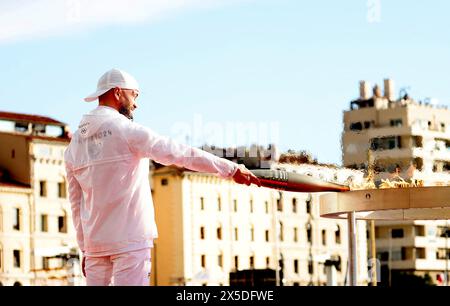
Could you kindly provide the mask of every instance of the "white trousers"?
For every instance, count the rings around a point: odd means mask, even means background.
[[[150,286],[151,258],[151,248],[146,248],[140,250],[122,253],[114,255],[101,257],[86,257],[85,267],[86,277],[86,282],[88,286],[106,286],[110,285],[119,286]]]

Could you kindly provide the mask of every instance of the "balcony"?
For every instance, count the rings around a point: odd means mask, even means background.
[[[446,269],[446,265],[445,260],[435,259],[417,259],[415,262],[415,269],[418,270],[426,270],[443,271]],[[449,262],[449,268],[450,266],[450,260]]]
[[[400,159],[413,157],[419,157],[423,156],[421,148],[395,148],[391,149],[383,150],[372,151],[372,157],[375,159]],[[420,150],[415,150],[418,149]]]
[[[429,247],[438,248],[445,248],[446,244],[445,238],[440,237],[426,236],[415,236],[409,235],[402,238],[392,238],[386,237],[376,238],[376,246],[382,248],[389,248],[390,244],[393,248],[398,247],[408,247],[431,248]],[[450,249],[450,238],[448,238],[447,245]]]
[[[418,135],[423,136],[431,138],[435,138],[450,139],[450,129],[443,130],[439,129],[431,129],[422,127],[417,125],[409,126],[406,125],[402,126],[392,126],[388,125],[384,126],[377,126],[371,125],[368,127],[361,125],[361,129],[346,129],[345,132],[349,134],[352,133],[358,134],[363,133],[367,133],[368,137],[371,138],[390,136]]]
[[[386,127],[373,128],[368,130],[368,136],[371,138],[390,136],[412,135],[411,127],[405,126],[384,126]]]
[[[389,247],[395,248],[404,247],[412,247],[416,246],[417,238],[421,238],[423,237],[419,237],[407,236],[409,237],[399,238],[388,238],[390,237],[382,238],[376,238],[376,247],[379,248],[385,249],[389,249]]]
[[[450,129],[442,130],[443,129],[431,128],[425,128],[421,126],[417,125],[409,126],[410,132],[413,135],[421,135],[426,136],[430,138],[441,138],[450,139]]]
[[[432,159],[437,160],[450,160],[450,149],[445,149],[447,150],[434,150],[430,152],[430,155]]]

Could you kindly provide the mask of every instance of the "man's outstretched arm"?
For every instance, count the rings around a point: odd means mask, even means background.
[[[244,166],[216,156],[208,152],[176,142],[166,137],[161,136],[152,131],[152,130],[132,122],[125,135],[129,143],[131,150],[138,154],[149,158],[161,164],[168,165],[172,164],[192,170],[200,172],[215,173],[224,178],[232,178],[236,183],[249,185],[253,183],[260,186],[259,179]]]

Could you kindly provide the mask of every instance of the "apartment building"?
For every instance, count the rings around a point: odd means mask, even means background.
[[[71,220],[71,211],[68,199],[63,153],[70,139],[67,125],[51,118],[40,116],[4,112],[0,112],[0,285],[77,285],[83,282],[79,275],[79,266],[74,259],[79,257],[75,233]]]
[[[376,183],[385,178],[398,179],[398,175],[404,179],[421,179],[425,186],[439,185],[446,186],[450,184],[450,111],[446,107],[433,104],[433,100],[416,101],[403,92],[399,97],[395,96],[393,80],[384,79],[384,93],[377,84],[371,93],[371,85],[365,81],[360,81],[360,95],[358,99],[351,101],[349,110],[344,111],[343,117],[344,129],[342,136],[343,150],[342,155],[344,167],[367,170],[370,163],[376,174]],[[441,284],[448,267],[449,252],[447,247],[448,243],[445,233],[448,228],[445,221],[380,222],[376,221],[376,242],[378,256],[384,267],[383,277],[389,278],[389,271],[400,271],[430,276],[434,283]]]

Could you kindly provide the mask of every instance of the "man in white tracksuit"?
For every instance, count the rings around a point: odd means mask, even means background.
[[[235,182],[249,185],[253,183],[260,186],[259,180],[245,167],[198,149],[183,145],[161,136],[149,129],[132,121],[139,89],[138,83],[130,74],[117,69],[112,69],[104,74],[99,80],[96,92],[84,99],[88,102],[98,100],[99,106],[84,116],[65,153],[65,161],[73,219],[79,246],[83,254],[82,268],[88,285],[148,285],[151,266],[150,250],[157,235],[154,213],[149,181],[149,159],[165,165],[172,164],[196,171],[214,173],[223,178],[232,178]]]

